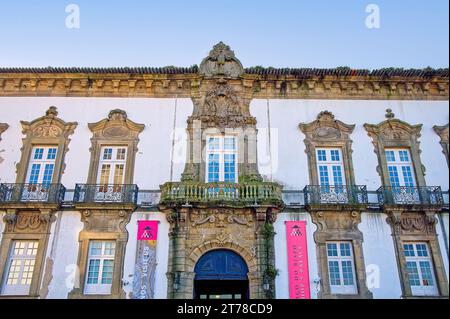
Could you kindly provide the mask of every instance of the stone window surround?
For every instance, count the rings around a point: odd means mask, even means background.
[[[366,271],[362,246],[363,240],[363,233],[358,229],[358,225],[361,221],[361,212],[355,211],[315,211],[311,213],[313,223],[317,225],[317,229],[314,235],[318,261],[318,269],[321,276],[319,298],[324,299],[373,299],[372,293],[368,290],[366,280]],[[329,275],[327,249],[327,243],[331,241],[344,241],[351,242],[353,250],[355,274],[357,289],[357,294],[332,294],[331,291]]]
[[[81,219],[84,224],[84,228],[79,235],[79,244],[78,259],[77,263],[79,272],[75,282],[74,288],[68,295],[68,299],[125,299],[126,297],[122,284],[125,251],[128,238],[128,234],[126,227],[131,218],[132,210],[123,210],[116,208],[117,209],[99,210],[89,209],[81,212]],[[106,295],[84,294],[86,279],[86,275],[89,250],[89,245],[91,241],[114,241],[116,245],[111,293]]]
[[[433,211],[412,213],[399,210],[393,210],[388,212],[387,222],[391,227],[397,260],[398,268],[402,291],[402,298],[427,298],[420,296],[413,296],[408,277],[406,263],[406,258],[403,251],[403,242],[424,242],[428,244],[435,273],[436,283],[439,293],[438,297],[443,297],[448,298],[449,294],[447,274],[443,261],[439,243],[435,230],[435,226],[437,222],[436,217],[436,212]]]
[[[305,141],[306,151],[308,158],[308,164],[310,181],[311,185],[319,185],[319,179],[317,169],[317,159],[316,148],[337,148],[341,149],[342,155],[342,160],[344,167],[346,185],[355,185],[355,177],[352,159],[352,141],[350,137],[356,125],[349,125],[335,119],[334,115],[328,111],[323,111],[318,115],[316,120],[308,124],[304,123],[299,124],[299,128],[305,136]]]
[[[64,162],[65,156],[69,149],[68,146],[70,142],[69,136],[73,134],[78,124],[74,122],[67,123],[57,117],[58,113],[56,107],[52,106],[46,111],[46,115],[31,122],[21,121],[22,128],[22,132],[26,137],[22,139],[23,143],[20,162],[16,165],[16,171],[17,175],[16,179],[16,183],[25,183],[27,177],[28,165],[33,147],[38,145],[53,146],[57,146],[57,153],[53,175],[52,183],[56,184],[60,183],[61,177],[65,169],[65,164]]]
[[[36,299],[41,297],[41,281],[44,270],[44,260],[46,255],[52,224],[55,219],[52,209],[37,209],[34,211],[24,211],[17,209],[8,209],[5,213],[3,219],[5,223],[5,230],[3,234],[0,249],[0,292],[3,286],[8,271],[7,262],[9,258],[12,247],[14,241],[21,240],[34,241],[38,241],[38,247],[33,274],[32,281],[30,287],[29,294],[25,296],[4,296],[0,295],[0,299],[18,298],[25,299]]]
[[[207,163],[207,147],[208,137],[217,136],[232,136],[236,137],[237,157],[237,162],[238,182],[242,182],[242,177],[246,178],[253,175],[257,170],[257,129],[252,127],[238,128],[230,128],[224,129],[211,127],[201,130],[200,126],[192,129],[192,133],[188,132],[189,146],[187,149],[187,161],[186,166],[190,172],[189,177],[192,176],[194,180],[203,182],[206,181]]]
[[[138,151],[139,134],[144,130],[145,125],[136,123],[128,119],[126,111],[115,109],[110,112],[107,119],[104,119],[96,123],[92,123],[88,124],[89,128],[93,134],[91,141],[91,149],[90,147],[91,157],[87,182],[89,184],[97,184],[97,182],[101,152],[102,147],[109,146],[122,146],[127,148],[127,152],[126,165],[124,179],[124,184],[132,184],[134,177],[135,156]]]
[[[450,165],[449,158],[450,154],[449,147],[449,124],[448,124],[444,126],[434,126],[434,130],[439,136],[441,140],[440,143],[443,149],[443,152],[446,158],[448,166]]]
[[[378,158],[378,164],[377,171],[381,178],[382,186],[390,186],[390,182],[387,162],[385,154],[385,150],[388,148],[405,148],[409,149],[412,159],[416,179],[418,187],[426,186],[425,175],[426,170],[421,161],[420,154],[421,154],[419,137],[420,138],[423,124],[413,125],[394,118],[395,116],[389,108],[386,115],[387,120],[377,125],[367,124],[363,124],[369,136],[373,139],[374,150]]]

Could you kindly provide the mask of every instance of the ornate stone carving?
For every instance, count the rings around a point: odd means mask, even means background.
[[[132,212],[118,209],[114,210],[98,210],[84,210],[81,215],[81,220],[84,224],[84,228],[83,231],[88,232],[108,232],[112,233],[117,232],[122,233],[126,232],[126,227],[131,217]]]
[[[180,208],[175,211],[169,210],[164,213],[172,221],[170,235],[172,243],[170,251],[169,275],[178,269],[183,269],[184,274],[193,273],[196,263],[203,254],[208,251],[221,248],[233,250],[242,256],[252,272],[257,273],[257,276],[250,278],[250,293],[253,298],[263,298],[264,294],[262,290],[262,275],[268,262],[272,264],[273,260],[267,261],[266,245],[270,245],[262,234],[263,226],[268,218],[269,208],[265,210],[266,218],[259,221],[257,216],[263,215],[263,208],[259,208],[259,214],[255,209],[247,208],[232,209],[228,208],[197,208],[185,206]],[[172,291],[170,283],[173,276],[169,276],[169,298],[192,298],[193,281],[186,279],[181,281],[181,288],[177,291]],[[256,247],[260,247],[261,251],[257,251]]]
[[[308,156],[310,181],[311,185],[318,185],[319,181],[317,173],[317,168],[316,147],[336,147],[341,149],[343,156],[344,167],[346,173],[347,185],[354,185],[354,177],[352,157],[352,141],[350,137],[356,125],[349,125],[335,119],[335,117],[330,111],[324,111],[319,113],[316,120],[308,124],[304,123],[299,124],[299,128],[305,135],[306,152]]]
[[[200,121],[207,127],[229,128],[242,127],[256,125],[256,119],[250,115],[249,108],[250,101],[239,97],[237,92],[225,81],[219,81],[211,90],[207,91],[203,99],[194,99],[194,114],[189,118],[188,123],[192,124],[192,122],[196,120]]]
[[[228,224],[232,224],[234,223],[250,227],[252,226],[253,221],[248,219],[244,216],[236,216],[234,210],[230,209],[224,210],[214,209],[208,212],[207,211],[208,216],[202,216],[194,220],[191,226],[195,227],[203,225],[207,223],[214,224],[218,228],[225,228]]]
[[[102,145],[106,144],[121,145],[127,148],[127,161],[125,171],[124,184],[132,184],[133,181],[135,156],[138,150],[139,134],[144,130],[145,126],[144,124],[138,124],[128,119],[127,113],[122,110],[117,109],[110,111],[108,117],[96,123],[87,124],[93,135],[91,142],[91,159],[87,183],[94,184],[97,182],[97,178],[100,155]]]
[[[436,235],[435,226],[437,223],[437,219],[435,218],[434,213],[414,213],[410,212],[406,213],[398,212],[389,212],[387,220],[388,224],[393,228],[395,234],[400,235]]]
[[[51,210],[31,211],[24,211],[8,210],[4,217],[4,221],[6,225],[5,233],[39,233],[48,232],[50,229],[50,225],[55,219],[54,214]]]
[[[207,77],[223,76],[232,78],[236,78],[240,76],[244,73],[244,69],[241,63],[235,56],[234,52],[230,48],[230,47],[221,42],[214,46],[214,47],[207,57],[203,60],[200,66],[199,73]]]
[[[434,131],[438,134],[441,140],[440,143],[443,149],[443,152],[446,157],[448,165],[449,165],[449,152],[450,154],[449,147],[449,124],[448,124],[444,126],[436,126],[434,127]]]
[[[389,147],[400,147],[407,148],[410,150],[416,173],[418,186],[426,186],[424,177],[425,173],[425,167],[421,164],[420,155],[421,152],[419,139],[421,136],[422,125],[411,125],[398,119],[394,118],[394,115],[390,109],[387,109],[387,120],[377,125],[367,124],[364,125],[365,128],[372,140],[374,146],[374,150],[378,157],[379,164],[376,170],[379,172],[384,186],[389,186],[390,184],[385,156],[385,149]]]

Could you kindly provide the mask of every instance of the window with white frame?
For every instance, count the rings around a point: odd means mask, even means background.
[[[85,287],[84,292],[85,294],[106,295],[110,294],[112,285],[114,268],[114,264],[116,243],[113,241],[91,241],[89,244],[88,258],[87,263]]]
[[[207,168],[206,177],[206,182],[238,182],[237,147],[236,137],[232,136],[210,136],[207,138],[206,155],[207,161],[206,170]]]
[[[328,267],[330,283],[330,289],[332,294],[358,294],[357,288],[354,263],[353,250],[351,242],[327,242],[327,247]]]
[[[6,268],[7,270],[3,284],[2,295],[6,295],[25,296],[29,295],[30,286],[32,282],[39,242],[37,241],[26,241],[18,240],[12,242],[12,246]]]
[[[409,243],[407,242],[403,244],[404,253],[406,260],[406,264],[409,281],[413,296],[434,296],[438,295],[438,289],[436,283],[435,275],[432,260],[430,253],[428,243]]]
[[[124,181],[127,153],[127,148],[118,146],[107,146],[101,148],[100,160],[99,164],[98,183],[102,185],[122,185]]]
[[[317,165],[317,169],[319,180],[319,186],[334,186],[336,187],[346,185],[344,167],[342,157],[342,153],[341,149],[337,148],[316,148]]]
[[[28,167],[27,177],[26,182],[33,185],[37,184],[41,184],[48,185],[52,183],[56,157],[57,155],[57,147],[53,146],[36,146],[32,148],[31,156]]]
[[[401,149],[387,148],[385,152],[388,170],[390,185],[392,187],[416,187],[416,182],[414,168],[410,152],[408,149]]]

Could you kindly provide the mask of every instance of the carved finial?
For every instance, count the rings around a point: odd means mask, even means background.
[[[46,112],[46,116],[50,116],[55,117],[58,115],[57,108],[54,106],[50,106],[48,110]]]
[[[326,110],[319,113],[317,117],[317,120],[322,121],[330,121],[334,120],[335,117],[332,112]]]
[[[234,52],[230,48],[230,47],[222,42],[215,45],[208,55],[202,62],[200,66],[200,73],[206,76],[224,76],[231,77],[235,78],[240,76],[244,71],[243,67],[241,63],[236,57]]]
[[[125,121],[127,118],[127,114],[125,111],[118,109],[116,109],[109,112],[108,118],[111,120],[118,120]]]
[[[392,109],[387,109],[386,112],[387,112],[385,116],[387,119],[391,119],[395,118],[395,114],[392,112]]]

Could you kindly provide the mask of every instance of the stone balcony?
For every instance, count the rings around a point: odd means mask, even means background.
[[[264,182],[255,182],[233,183],[222,182],[212,183],[186,182],[170,182],[161,186],[161,198],[160,205],[171,207],[189,206],[204,207],[229,207],[236,208],[266,206],[283,206],[282,193],[282,186],[276,183]]]

